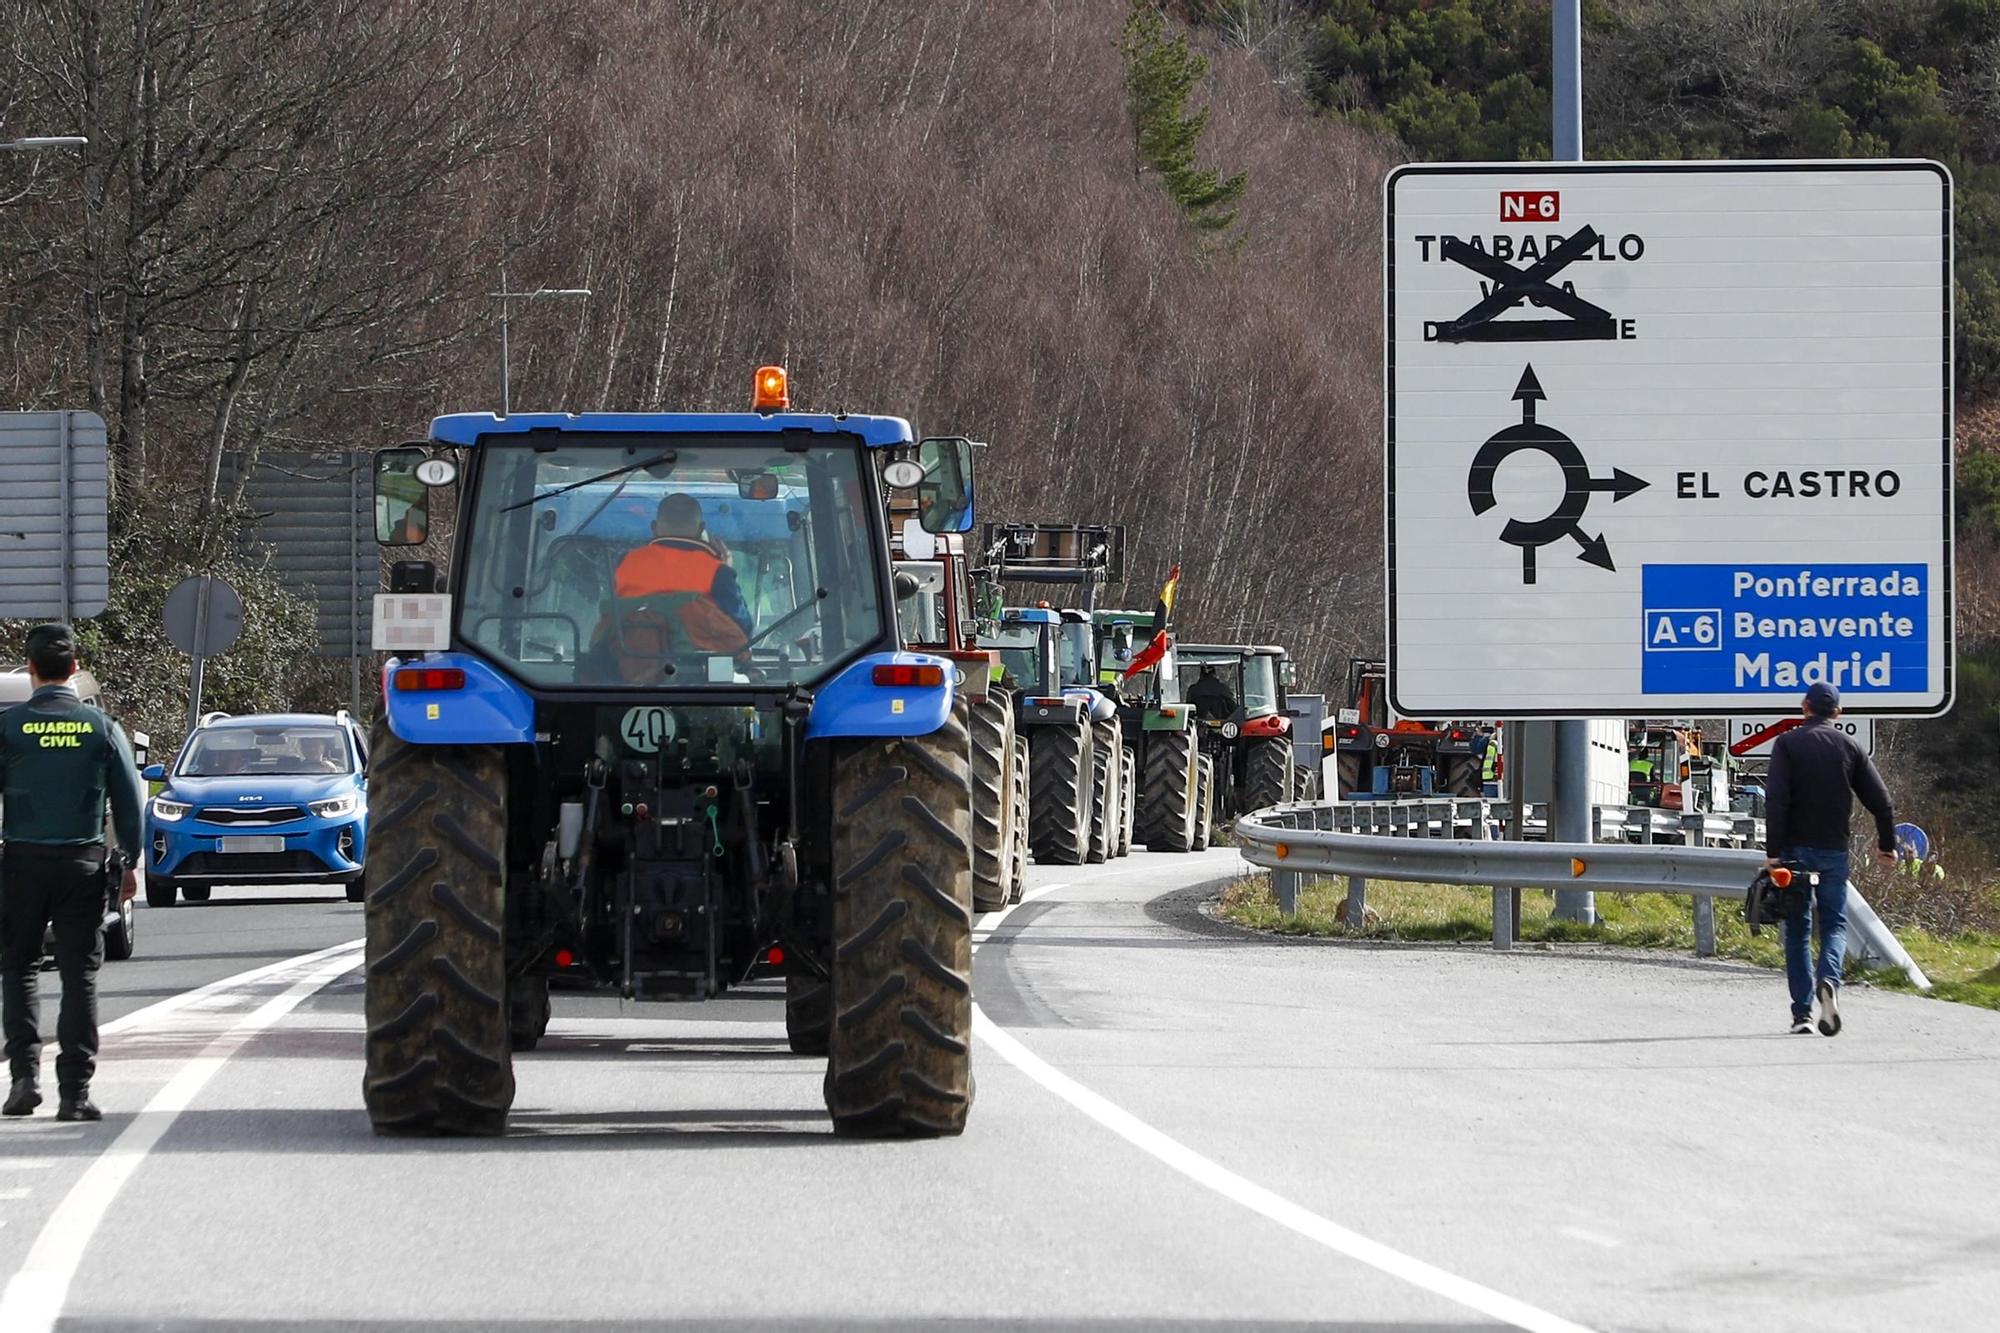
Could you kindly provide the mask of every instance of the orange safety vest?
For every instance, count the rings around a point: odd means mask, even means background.
[[[661,659],[671,654],[675,628],[688,645],[700,651],[737,655],[748,640],[741,626],[712,600],[714,581],[726,564],[700,541],[666,538],[632,550],[621,561],[615,573],[614,591],[621,601],[689,593],[676,608],[671,625],[659,610],[645,607],[623,608],[600,624],[595,638],[600,642],[610,637],[618,653],[620,673],[630,680],[645,680]]]
[[[717,575],[725,564],[706,544],[695,540],[664,538],[632,550],[620,562],[615,573],[615,593],[620,598],[642,597],[657,594],[682,592],[711,594]]]

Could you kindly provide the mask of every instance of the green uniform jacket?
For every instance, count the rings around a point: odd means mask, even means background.
[[[130,865],[138,865],[143,842],[141,793],[130,745],[117,723],[97,709],[82,703],[70,685],[50,684],[38,688],[29,700],[0,713],[0,790],[4,790],[4,820],[0,832],[7,842],[84,846],[104,842],[104,802],[111,802],[114,834]]]

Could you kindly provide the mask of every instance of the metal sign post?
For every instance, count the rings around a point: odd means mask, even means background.
[[[1583,160],[1580,0],[1554,0],[1552,7],[1552,135],[1553,157],[1560,162]],[[1579,719],[1553,722],[1552,750],[1554,761],[1550,838],[1558,841],[1581,842],[1590,840],[1589,743],[1587,724]],[[1593,892],[1558,889],[1552,911],[1557,919],[1590,923],[1596,920]],[[1523,401],[1524,418],[1531,416],[1534,399]],[[1618,473],[1613,477],[1614,496],[1622,482]],[[1608,311],[1595,317],[1609,323]],[[1565,478],[1571,477],[1570,465],[1565,461]],[[1524,548],[1524,557],[1531,555],[1533,547]]]

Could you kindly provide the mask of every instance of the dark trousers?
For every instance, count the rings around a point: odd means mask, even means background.
[[[55,952],[63,987],[58,1032],[61,1050],[56,1064],[59,1088],[65,1093],[86,1091],[93,1075],[98,1044],[95,998],[96,973],[102,960],[102,925],[106,904],[103,849],[77,849],[77,855],[24,854],[9,846],[0,869],[0,999],[0,1019],[4,1020],[5,1051],[13,1078],[38,1076],[42,1040],[39,1026],[38,981],[46,929],[53,924]]]

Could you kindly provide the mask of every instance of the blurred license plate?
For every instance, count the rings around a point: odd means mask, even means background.
[[[284,849],[284,839],[282,835],[262,835],[258,836],[226,836],[218,839],[218,851],[223,854],[281,853]]]

